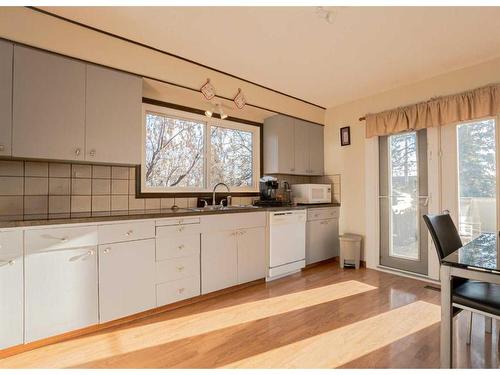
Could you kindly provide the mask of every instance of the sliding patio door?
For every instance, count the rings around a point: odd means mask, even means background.
[[[427,134],[425,129],[415,132],[408,132],[379,138],[379,182],[380,232],[380,265],[425,275],[428,273],[428,241],[427,232],[421,216],[427,212],[428,198],[427,167]]]
[[[461,123],[441,127],[441,199],[443,211],[449,212],[453,219],[464,244],[472,240],[482,233],[488,232],[493,233],[497,231],[497,214],[498,210],[497,195],[497,129],[495,117],[487,119]]]

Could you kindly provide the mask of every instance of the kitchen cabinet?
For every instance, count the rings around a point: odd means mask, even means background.
[[[264,123],[263,133],[264,151],[264,174],[271,174],[280,173],[287,174],[295,174],[294,137],[294,119],[286,116],[277,115],[266,119]]]
[[[312,124],[308,126],[308,134],[309,156],[308,174],[315,175],[324,175],[324,126]]]
[[[243,229],[238,232],[237,239],[237,255],[238,283],[243,283],[252,281],[266,277],[266,262],[265,229],[266,228],[261,227],[257,228]]]
[[[335,257],[339,255],[338,211],[338,207],[334,207],[330,208],[308,209],[308,220],[306,226],[306,264],[310,264]]]
[[[265,233],[265,226],[266,220],[265,213],[244,213],[242,214],[220,215],[212,215],[202,218],[201,255],[201,278],[202,294],[226,288],[231,286],[265,277],[266,270]]]
[[[23,244],[22,231],[7,231],[5,232],[0,232],[0,349],[21,344],[23,343]]]
[[[87,68],[86,91],[86,131],[85,135],[86,141],[86,153],[85,157],[87,161],[129,164],[141,164],[142,136],[142,81],[140,77],[110,69],[88,64]]]
[[[26,343],[88,326],[98,323],[98,281],[96,244],[77,248],[47,249],[27,249],[25,261],[25,288],[26,294],[25,306],[26,316],[25,331]]]
[[[11,156],[12,117],[12,74],[13,52],[13,44],[4,41],[0,41],[0,156]]]
[[[238,284],[238,272],[237,268],[238,262],[237,253],[236,230],[225,230],[215,232],[203,233],[201,239],[202,248],[201,253],[201,282],[202,294],[208,293]]]
[[[14,50],[13,107],[12,146],[12,156],[46,159],[79,160],[84,160],[85,122],[85,83],[86,67],[84,63],[57,55],[21,46],[15,45]]]
[[[269,174],[276,174],[274,173],[301,175],[322,175],[324,172],[324,150],[323,127],[300,119],[296,119],[281,115],[276,115],[269,118],[264,121],[264,173]]]
[[[100,322],[102,323],[138,313],[156,307],[156,284],[155,239],[142,240],[125,242],[103,245],[99,245],[99,294]]]

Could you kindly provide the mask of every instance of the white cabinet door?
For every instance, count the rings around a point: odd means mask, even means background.
[[[0,41],[0,156],[10,156],[11,154],[12,117],[12,72],[13,50],[13,44],[8,42]]]
[[[308,125],[309,139],[309,174],[316,175],[324,175],[324,143],[323,126],[319,125],[311,124]]]
[[[238,283],[244,283],[263,278],[266,276],[266,261],[265,238],[265,228],[260,227],[258,228],[243,229],[238,231],[238,239],[237,243],[238,251]]]
[[[87,65],[86,110],[86,160],[90,161],[129,164],[141,164],[142,139],[142,122],[141,118],[142,108],[142,78],[114,70],[92,65]]]
[[[309,140],[310,124],[302,120],[294,119],[294,151],[295,169],[294,173],[302,175],[310,174],[309,167]]]
[[[77,61],[53,54],[15,45],[14,50],[13,110],[13,137],[12,152],[13,156],[47,159],[83,160],[84,156],[85,126],[85,64]]]
[[[276,115],[265,120],[263,129],[264,147],[264,173],[268,174],[275,173],[293,174],[295,169],[294,164],[294,122],[293,118],[280,115]]]
[[[0,232],[0,349],[5,348],[23,343],[23,252],[22,231],[10,231],[8,232]]]
[[[155,239],[150,239],[99,246],[99,291],[100,323],[106,322],[154,308],[156,304],[155,278],[156,274],[155,249]]]
[[[236,231],[231,230],[229,231],[223,231],[203,233],[202,236],[201,260],[202,294],[211,292],[229,287],[238,284],[238,279],[237,268],[238,264],[237,259],[237,252]]]
[[[307,222],[306,237],[306,264],[311,264],[334,257],[339,255],[338,221],[335,219],[327,219],[323,220],[318,220]]]
[[[25,335],[27,343],[33,341],[81,328],[98,323],[98,287],[96,247],[85,247],[74,249],[64,249],[30,252],[26,254],[25,263],[25,311],[26,315],[25,324]]]

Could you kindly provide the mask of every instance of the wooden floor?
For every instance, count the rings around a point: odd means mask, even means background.
[[[338,264],[330,263],[305,270],[301,273],[266,284],[261,284],[130,323],[0,360],[0,368],[212,368],[229,367],[262,368],[283,367],[402,368],[434,368],[439,366],[439,292],[425,287],[426,283],[372,270],[339,269]],[[465,317],[459,318],[457,323],[455,361],[456,367],[499,368],[499,355],[496,340],[498,326],[494,322],[493,334],[484,334],[484,319],[475,315],[472,346],[465,345]]]

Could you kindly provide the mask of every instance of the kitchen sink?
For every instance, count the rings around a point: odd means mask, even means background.
[[[189,210],[199,212],[204,212],[223,211],[251,209],[254,209],[259,208],[258,206],[248,205],[235,205],[231,206],[209,206],[203,207],[189,208]]]

